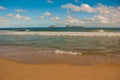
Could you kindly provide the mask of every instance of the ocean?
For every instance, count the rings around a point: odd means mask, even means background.
[[[10,34],[6,34],[2,33],[4,34],[0,34],[0,57],[6,58],[10,59],[15,60],[26,63],[33,63],[31,64],[40,63],[49,63],[66,62],[72,64],[77,64],[86,65],[93,64],[93,62],[98,63],[120,63],[120,37],[118,36],[79,36],[53,36],[45,35],[47,36],[41,35],[26,35]],[[27,33],[26,31],[25,33]]]
[[[42,48],[44,49],[57,50],[55,49],[70,51],[87,52],[105,52],[116,53],[120,53],[120,37],[114,37],[116,36],[110,37],[96,37],[98,36],[93,37],[89,36],[91,37],[79,36],[49,36],[33,35],[0,35],[0,44],[3,45],[16,45],[29,47],[33,47],[42,49]]]
[[[57,27],[53,28],[49,27],[20,27],[16,28],[0,28],[0,30],[6,30],[19,31],[23,31],[27,30],[32,31],[68,31],[71,32],[69,31],[80,32],[92,32],[98,30],[103,30],[109,32],[120,32],[120,28],[118,27]]]

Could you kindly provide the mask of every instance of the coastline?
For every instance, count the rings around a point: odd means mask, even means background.
[[[117,65],[113,64],[96,65],[94,66],[78,66],[66,64],[63,63],[59,64],[29,64],[17,63],[19,62],[14,61],[1,58],[0,59],[0,80],[120,80],[120,75],[119,77],[120,71],[120,65],[116,64]]]
[[[36,64],[56,64],[63,63],[75,65],[84,66],[92,65],[103,64],[120,64],[120,55],[116,53],[117,54],[111,53],[101,53],[101,55],[99,51],[99,53],[79,53],[79,54],[75,52],[68,51],[54,50],[42,50],[39,48],[27,47],[23,46],[11,45],[4,45],[2,46],[1,44],[0,49],[0,57],[3,58],[13,60],[21,63]]]
[[[71,51],[67,51],[56,49],[58,50],[53,50],[52,53],[47,54],[49,53],[44,52],[44,49],[41,52],[40,48],[26,47],[22,45],[22,46],[15,44],[14,45],[10,44],[1,44],[0,49],[1,56],[0,54],[0,80],[120,80],[120,75],[119,77],[120,71],[120,64],[118,64],[120,61],[120,55],[114,54],[105,54],[108,56],[102,55],[89,55],[87,56],[82,53],[79,53],[79,56],[77,52],[74,52],[73,51],[71,56]],[[111,37],[111,36],[120,38],[120,33],[116,32],[27,32],[5,31],[0,31],[0,35],[17,35],[15,36],[23,35],[27,36],[27,35],[54,36],[91,36],[89,37],[104,36]],[[80,64],[81,65],[68,64],[72,62],[76,64],[78,61]],[[31,62],[35,64],[31,64],[28,62]],[[75,54],[77,53],[77,55],[73,55],[73,53]],[[95,61],[95,64],[92,62]],[[7,38],[8,37],[4,38],[7,39]],[[24,62],[25,60],[26,62],[26,63]],[[43,63],[38,63],[41,62]]]

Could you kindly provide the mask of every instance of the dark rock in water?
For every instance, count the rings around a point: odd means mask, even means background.
[[[49,27],[52,28],[56,28],[58,26],[54,25],[50,25]]]
[[[73,27],[71,25],[67,25],[64,27]]]
[[[73,27],[84,28],[84,26],[71,26]]]

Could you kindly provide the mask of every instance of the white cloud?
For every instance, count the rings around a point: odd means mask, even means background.
[[[100,4],[99,4],[96,6],[92,7],[87,4],[82,4],[79,6],[77,6],[69,3],[65,5],[60,6],[63,8],[67,9],[67,16],[65,18],[61,19],[59,17],[55,16],[49,12],[47,12],[40,16],[41,19],[49,19],[53,21],[60,21],[57,23],[64,25],[62,24],[67,25],[67,24],[71,25],[76,25],[81,26],[79,25],[90,26],[110,26],[108,27],[113,26],[120,26],[120,15],[119,17],[120,11],[120,6],[118,7],[110,7]],[[79,12],[83,11],[88,13],[86,14],[93,13],[92,16],[88,17],[90,16],[87,16],[83,18],[79,18],[76,16],[74,17],[69,15],[75,15],[73,14],[72,14],[71,10],[73,10],[75,12]],[[45,17],[49,17],[50,18],[45,18]],[[81,16],[80,14],[79,16]]]
[[[46,12],[44,13],[38,18],[43,19],[49,19],[53,21],[60,21],[60,18],[57,16],[52,15],[50,12]]]
[[[7,16],[17,19],[22,20],[30,20],[31,18],[30,17],[22,16],[18,14],[14,15],[15,14],[7,14]]]
[[[108,23],[108,19],[106,17],[98,15],[99,16],[95,16],[94,15],[93,20],[99,23]]]
[[[86,19],[81,19],[81,21],[83,21],[85,23],[91,23],[96,19],[92,18],[84,18]]]
[[[14,15],[10,13],[11,14],[7,14],[7,16],[11,17],[15,16]]]
[[[61,6],[61,8],[71,9],[72,10],[76,12],[82,11],[87,12],[95,12],[95,10],[87,4],[82,4],[79,6],[74,5],[70,3],[68,3],[66,4]]]
[[[94,24],[92,23],[99,24],[97,23],[105,24],[109,23],[108,19],[106,17],[98,15],[94,16],[90,18],[87,18],[80,20],[87,24],[89,23],[90,24]]]
[[[47,3],[55,3],[51,0],[47,0]]]
[[[15,10],[15,12],[27,12],[27,10],[20,9],[16,9],[18,10]]]
[[[39,18],[41,19],[45,19],[45,17],[52,17],[52,14],[50,12],[46,12],[42,14]]]
[[[77,6],[69,3],[65,5],[62,5],[61,7],[66,9],[70,9],[75,12],[79,12],[83,11],[89,13],[93,13],[95,14],[91,17],[87,16],[88,17],[79,20],[74,18],[68,19],[67,20],[65,19],[67,22],[71,22],[72,23],[76,22],[76,24],[92,24],[90,25],[94,24],[92,25],[98,25],[99,24],[100,25],[109,26],[113,25],[112,26],[116,25],[114,26],[120,26],[119,22],[120,24],[120,6],[118,7],[111,7],[110,5],[110,7],[100,4],[99,3],[96,7],[92,7],[87,4],[82,4],[79,6]]]
[[[0,17],[0,23],[7,22],[9,19],[5,17]]]
[[[95,12],[94,8],[91,7],[87,4],[82,4],[80,7],[81,12],[82,11],[89,12]]]
[[[80,11],[80,10],[79,6],[74,5],[70,3],[64,5],[62,5],[61,8],[71,9],[76,12]]]
[[[44,19],[45,17],[44,16],[40,16],[40,19]]]
[[[51,17],[51,20],[55,21],[59,21],[61,19],[59,17],[55,16],[56,17]]]
[[[66,24],[74,24],[78,23],[78,21],[75,17],[69,16],[67,16],[64,21]]]
[[[104,19],[103,22],[109,23],[109,24],[116,24],[116,23],[120,23],[120,15],[119,14],[120,14],[120,10],[119,7],[110,7],[100,4],[96,7],[96,10],[98,12],[98,15],[97,16],[101,16],[104,17],[104,18],[101,19]],[[100,18],[100,17],[99,17]],[[105,19],[106,18],[106,19]]]
[[[53,15],[49,12],[47,12],[42,15],[46,16],[51,16]]]
[[[86,23],[82,20],[79,20],[79,23],[77,24],[81,25]]]
[[[81,3],[81,0],[73,0],[77,3]]]
[[[6,8],[2,6],[0,6],[0,10],[5,10]]]

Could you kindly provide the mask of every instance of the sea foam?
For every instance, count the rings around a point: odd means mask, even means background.
[[[58,54],[63,55],[63,54],[70,55],[82,55],[82,53],[80,52],[66,51],[60,50],[56,50],[55,49],[54,54]]]
[[[21,31],[23,32],[17,31],[0,31],[0,35],[4,35],[2,34],[7,35],[37,35],[50,36],[109,36],[107,37],[115,36],[119,36],[120,38],[120,32],[45,32],[41,31],[35,32],[31,31],[29,32]]]

